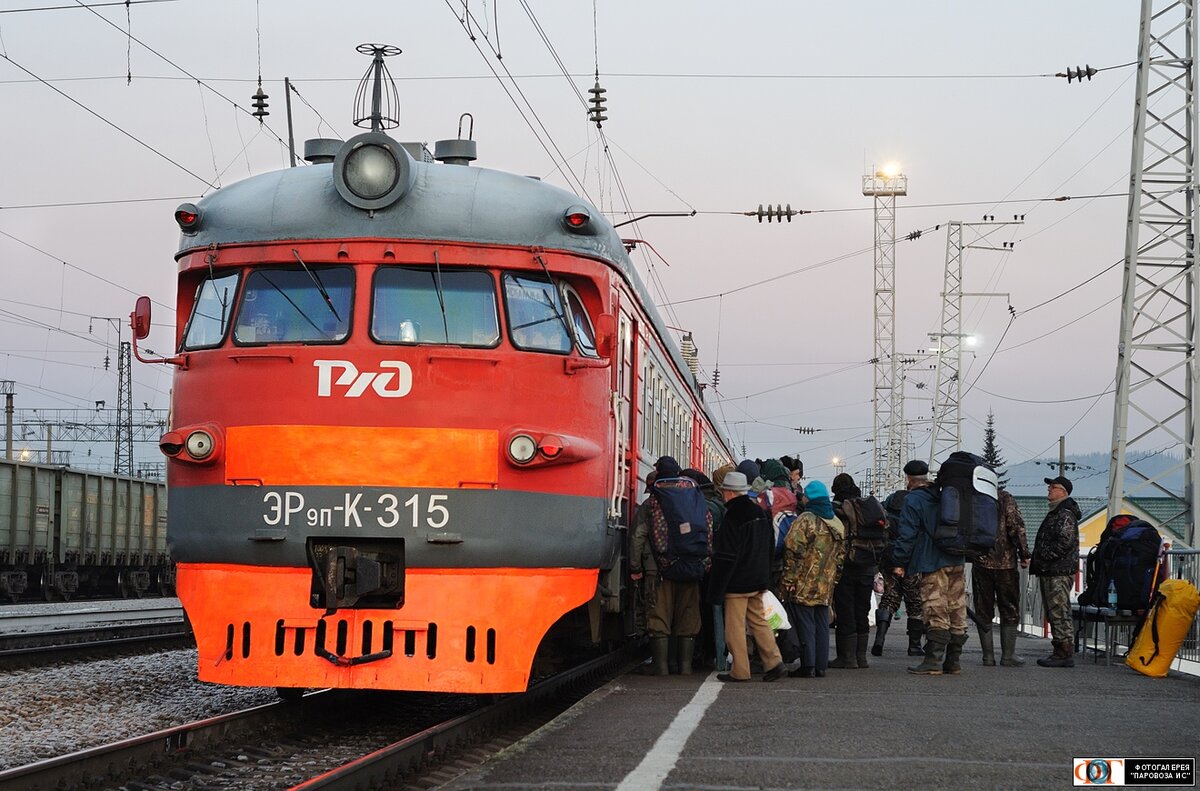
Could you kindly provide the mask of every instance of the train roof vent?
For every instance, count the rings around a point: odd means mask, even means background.
[[[468,165],[477,158],[477,150],[475,140],[448,139],[435,142],[434,158],[447,164],[460,165]]]
[[[337,153],[344,141],[338,139],[324,138],[315,138],[304,141],[304,159],[313,164],[332,163]]]
[[[477,153],[476,144],[473,140],[473,116],[469,113],[463,113],[459,120],[458,138],[435,141],[434,158],[446,164],[461,165],[466,166],[477,159]],[[463,137],[463,128],[464,121],[468,122],[467,135]]]

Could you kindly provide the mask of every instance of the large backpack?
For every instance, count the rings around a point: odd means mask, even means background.
[[[1167,565],[1161,561],[1160,553],[1162,545],[1161,536],[1151,525],[1141,520],[1134,520],[1111,531],[1107,529],[1099,542],[1089,553],[1085,568],[1085,590],[1078,596],[1079,603],[1087,605],[1108,606],[1107,594],[1110,581],[1115,588],[1117,596],[1117,609],[1134,611],[1147,609],[1159,584],[1169,576]]]
[[[888,524],[887,530],[889,540],[894,541],[898,540],[899,536],[899,530],[900,518],[904,502],[909,492],[907,489],[896,491],[885,499],[884,503]]]
[[[933,535],[934,544],[943,552],[973,560],[988,554],[994,546],[998,531],[1000,516],[997,475],[980,456],[957,450],[942,463],[935,480],[939,491],[938,519]]]
[[[888,521],[886,513],[882,506],[874,496],[859,496],[840,501],[838,508],[838,514],[846,529],[847,552],[846,557],[847,561],[858,564],[878,563],[887,549],[888,537]]]
[[[660,577],[668,580],[685,582],[700,581],[711,564],[712,534],[712,519],[707,502],[695,482],[687,478],[668,478],[654,481],[650,510],[651,526],[651,543]]]
[[[774,554],[773,556],[776,561],[781,561],[783,556],[786,538],[791,526],[798,516],[797,512],[791,511],[782,511],[772,519],[775,537]]]

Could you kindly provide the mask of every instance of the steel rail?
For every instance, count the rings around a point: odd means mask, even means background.
[[[286,719],[295,709],[280,701],[210,718],[110,744],[87,749],[0,772],[0,791],[34,791],[81,787],[110,779],[120,782],[132,767],[150,766],[209,745],[215,745],[237,734],[261,728],[272,721]],[[324,693],[310,693],[309,697]]]
[[[427,729],[293,787],[293,791],[331,790],[392,787],[399,779],[434,758],[476,739],[480,733],[488,732],[527,715],[534,709],[547,705],[566,689],[591,677],[612,671],[645,652],[635,645],[631,645],[532,685],[526,693],[509,696],[481,709]]]

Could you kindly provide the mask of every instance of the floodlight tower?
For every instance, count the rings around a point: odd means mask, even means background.
[[[895,165],[890,165],[862,178],[862,194],[874,197],[874,312],[873,461],[868,489],[877,495],[900,488],[900,454],[899,419],[897,411],[897,369],[895,355],[895,197],[907,195],[907,178]]]
[[[1200,515],[1200,467],[1196,459],[1196,405],[1194,399],[1200,379],[1196,356],[1199,339],[1195,310],[1200,303],[1197,228],[1197,110],[1195,72],[1198,53],[1193,0],[1142,0],[1121,320],[1118,350],[1108,513],[1114,516],[1134,496],[1163,498],[1173,506],[1163,524],[1186,536],[1189,544],[1194,544],[1196,523]],[[1180,454],[1179,463],[1154,473],[1147,460],[1166,451]],[[1170,479],[1182,474],[1182,493]]]

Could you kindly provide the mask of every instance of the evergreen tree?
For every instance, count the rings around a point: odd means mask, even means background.
[[[989,408],[985,431],[984,444],[982,456],[987,464],[997,472],[1000,487],[1007,487],[1008,479],[1001,469],[1007,464],[996,444],[996,434],[994,426],[994,413]]]

